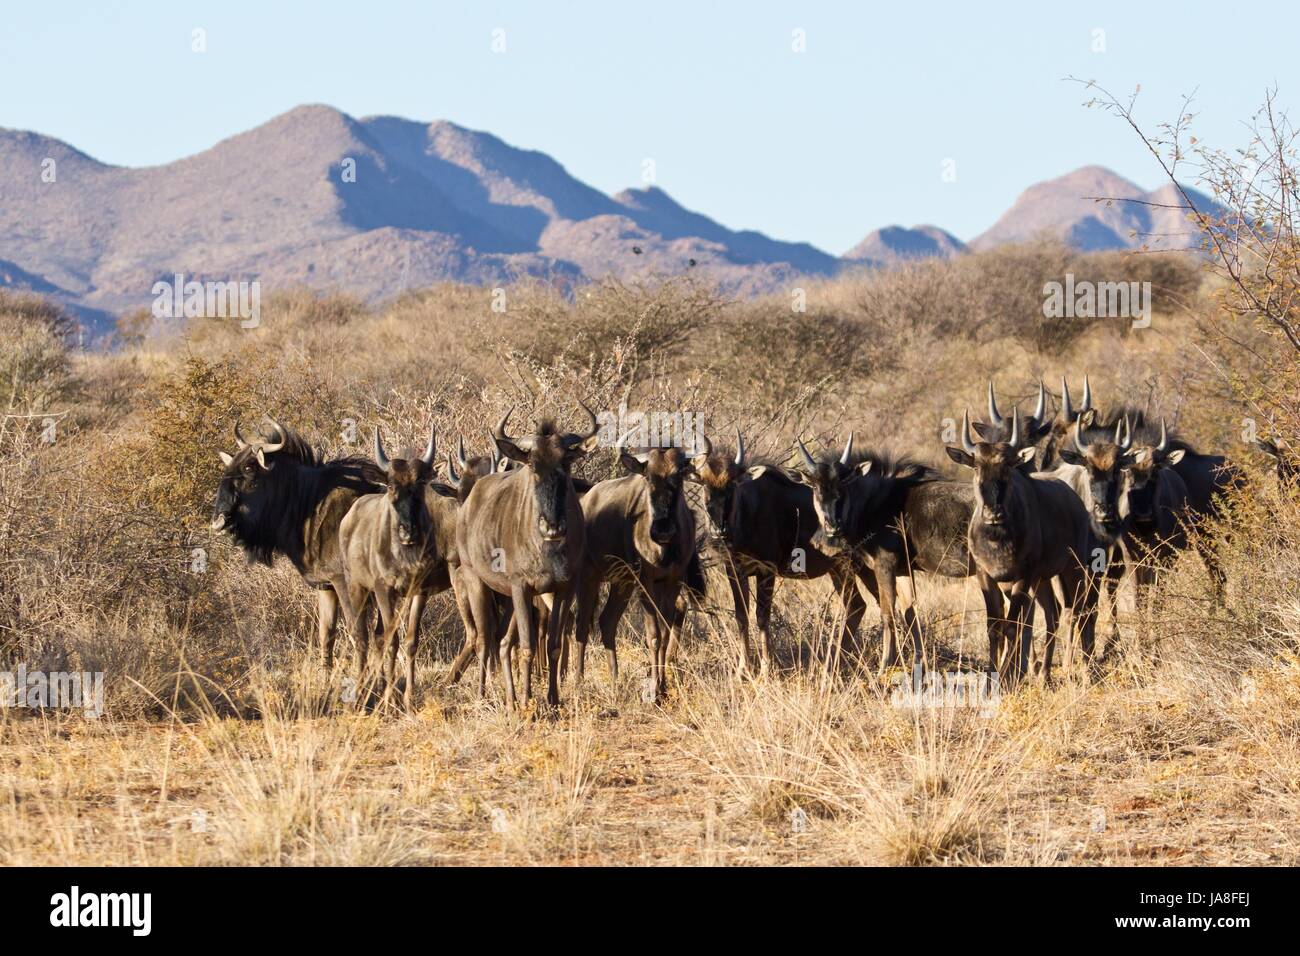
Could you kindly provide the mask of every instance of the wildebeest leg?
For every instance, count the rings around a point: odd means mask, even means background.
[[[488,642],[499,640],[496,602],[493,595],[478,577],[462,568],[461,583],[466,603],[472,618],[478,656],[479,696],[483,699],[486,695],[487,666],[489,658]],[[514,707],[514,691],[512,679],[507,668],[502,665],[503,682],[505,686],[508,706]]]
[[[1073,625],[1078,634],[1078,640],[1087,674],[1090,679],[1095,673],[1096,664],[1095,653],[1095,627],[1099,595],[1102,583],[1085,569],[1073,569],[1068,573],[1061,576],[1062,587],[1066,599],[1070,606]]]
[[[1007,615],[1010,626],[1009,632],[1011,639],[1003,657],[1005,666],[1004,683],[1013,688],[1026,673],[1033,636],[1030,609],[1033,605],[1030,587],[1027,582],[1019,581],[1012,588]]]
[[[756,578],[755,589],[755,616],[761,639],[760,652],[760,675],[766,675],[770,669],[772,652],[771,643],[771,612],[776,578],[774,574],[761,574]]]
[[[334,643],[340,600],[335,588],[331,586],[317,591],[317,605],[318,643],[324,668],[332,671],[334,659]]]
[[[407,618],[407,626],[403,651],[405,659],[405,685],[403,693],[403,709],[407,712],[413,712],[415,673],[415,659],[418,648],[420,623],[427,595],[419,591],[411,595]]]
[[[1195,546],[1203,561],[1210,577],[1215,601],[1218,606],[1222,606],[1225,602],[1226,596],[1226,574],[1220,564],[1213,547],[1202,534],[1198,534],[1195,539]]]
[[[728,572],[728,582],[732,593],[734,614],[741,643],[738,673],[742,677],[750,673],[750,655],[748,605],[748,576],[742,574],[738,569],[730,568]]]
[[[601,634],[601,641],[606,652],[612,692],[616,697],[618,686],[618,668],[616,648],[616,636],[618,625],[632,596],[631,586],[623,582],[611,582],[606,602],[600,614],[598,623]]]
[[[520,651],[520,663],[523,682],[523,699],[525,706],[532,700],[533,663],[535,630],[534,623],[533,591],[527,584],[512,584],[512,596],[514,604],[514,618]]]
[[[369,644],[369,624],[368,605],[370,601],[370,594],[366,589],[358,585],[350,583],[347,587],[343,602],[344,614],[354,639],[354,658],[356,673],[357,702],[359,707],[364,707],[369,694],[368,679]]]
[[[1041,582],[1035,593],[1035,599],[1042,609],[1045,627],[1044,649],[1041,669],[1044,685],[1050,685],[1054,653],[1060,622],[1060,606],[1056,599],[1051,578]]]
[[[856,646],[856,641],[862,618],[865,614],[867,606],[855,584],[855,580],[862,580],[875,599],[879,602],[879,591],[874,585],[876,578],[874,570],[863,565],[852,574],[836,565],[831,569],[832,579],[838,592],[845,614],[843,628],[839,636],[838,647],[842,648],[846,644],[851,647]],[[837,577],[842,573],[842,578]]]
[[[575,672],[574,682],[576,687],[582,684],[585,676],[585,653],[594,617],[596,600],[599,593],[600,582],[596,578],[595,572],[584,574],[576,589],[576,595],[574,615],[574,624],[575,656],[574,660]]]
[[[457,683],[476,651],[479,642],[474,623],[472,611],[464,594],[464,588],[459,579],[459,569],[451,573],[453,595],[465,630],[465,639],[461,649],[453,662],[446,681],[446,686],[451,686]]]
[[[381,701],[386,711],[391,705],[396,681],[396,659],[398,643],[398,620],[395,591],[381,585],[375,592],[381,615],[379,650],[381,655],[383,688]]]
[[[548,686],[547,703],[554,708],[560,705],[559,686],[562,665],[561,660],[565,646],[564,619],[569,602],[569,595],[553,595],[547,631],[548,639],[547,649],[548,665]]]
[[[986,624],[989,652],[989,670],[1001,673],[1002,641],[1007,622],[1004,616],[1004,603],[1002,593],[998,585],[982,572],[977,572],[976,577],[985,604],[986,614]]]
[[[870,577],[874,578],[874,596],[880,609],[881,619],[882,644],[878,671],[882,673],[888,668],[898,664],[899,652],[896,625],[896,604],[897,600],[896,569],[893,563],[884,558],[878,558],[874,570]],[[853,586],[851,580],[847,586]]]

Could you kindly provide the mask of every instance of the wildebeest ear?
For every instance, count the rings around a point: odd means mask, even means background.
[[[627,452],[620,453],[620,462],[625,469],[631,473],[639,475],[644,475],[646,463],[642,461],[636,456]]]
[[[1083,465],[1085,462],[1085,457],[1072,448],[1064,446],[1057,451],[1060,458],[1067,463],[1073,465]]]
[[[506,438],[493,438],[498,449],[504,457],[523,463],[527,462],[529,458],[528,453],[524,451],[510,439]]]
[[[1279,450],[1277,445],[1273,442],[1266,439],[1260,439],[1252,442],[1255,448],[1268,455],[1275,458],[1279,457]]]
[[[1186,450],[1182,448],[1176,448],[1166,454],[1163,460],[1165,464],[1175,465],[1183,459]]]
[[[1021,463],[1026,463],[1031,462],[1036,454],[1037,450],[1034,446],[1030,445],[1030,446],[1023,448],[1018,451],[1018,457]]]
[[[866,459],[857,466],[856,472],[861,475],[867,475],[872,469],[875,463],[872,459]]]
[[[969,467],[974,467],[975,463],[973,455],[962,449],[951,446],[945,446],[945,449],[950,459],[959,464]]]
[[[1097,413],[1096,409],[1088,409],[1079,416],[1078,423],[1078,427],[1085,429],[1093,426],[1097,418]]]
[[[749,479],[757,479],[767,472],[769,466],[765,465],[755,465],[747,468],[744,473]]]
[[[1118,459],[1118,466],[1122,469],[1128,469],[1138,464],[1147,453],[1143,450],[1131,451],[1124,454]]]
[[[1001,430],[982,422],[973,422],[971,427],[982,440],[987,441],[995,441],[999,436]]]
[[[229,467],[233,462],[233,456],[223,451],[219,451],[218,455],[224,466]]]
[[[571,451],[580,455],[584,455],[594,451],[600,444],[599,432],[587,437],[582,441],[574,445]]]
[[[1028,440],[1030,444],[1035,444],[1044,437],[1051,432],[1053,425],[1052,421],[1048,420],[1040,423],[1036,428],[1033,428],[1028,436]]]
[[[271,470],[271,466],[266,463],[264,449],[260,447],[256,451],[255,456],[259,465],[263,470],[267,471]]]

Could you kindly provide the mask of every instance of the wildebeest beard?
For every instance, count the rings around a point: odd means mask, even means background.
[[[331,491],[345,488],[359,495],[384,491],[384,477],[370,460],[355,455],[326,461],[299,436],[287,430],[284,448],[266,456],[267,470],[257,466],[255,445],[241,449],[226,469],[219,485],[214,515],[224,518],[224,528],[252,561],[270,566],[277,553],[283,554],[301,570],[305,565],[303,526]],[[251,461],[255,471],[251,479],[244,476],[244,467]]]

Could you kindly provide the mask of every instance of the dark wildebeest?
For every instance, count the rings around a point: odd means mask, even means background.
[[[534,632],[534,598],[542,594],[550,603],[548,654],[548,704],[557,705],[562,615],[582,566],[585,538],[582,509],[569,472],[573,463],[596,447],[599,428],[595,415],[583,404],[591,425],[587,433],[561,433],[552,421],[543,421],[532,436],[511,438],[505,431],[509,410],[492,433],[500,452],[522,466],[509,472],[479,477],[461,508],[456,537],[461,565],[460,582],[464,587],[477,635],[481,681],[487,663],[487,636],[496,633],[493,593],[509,596],[513,603],[512,618],[520,646],[525,701],[531,699]],[[502,668],[509,705],[515,704],[513,675],[507,660]]]
[[[339,533],[344,560],[347,599],[343,607],[357,642],[357,686],[366,689],[371,645],[367,609],[373,598],[379,613],[377,644],[382,665],[383,705],[390,705],[394,688],[400,609],[410,609],[418,593],[439,585],[439,591],[449,585],[446,548],[439,548],[438,531],[425,501],[434,474],[433,465],[437,434],[431,429],[428,445],[420,456],[388,459],[377,426],[374,441],[374,459],[386,478],[386,491],[359,498],[340,524]],[[414,659],[418,644],[418,612],[407,624],[405,709],[412,709],[414,686]]]
[[[838,458],[829,453],[815,459],[799,441],[805,469],[799,478],[811,488],[820,526],[813,543],[831,556],[851,551],[864,557],[875,577],[882,620],[881,670],[894,665],[898,658],[896,613],[897,579],[919,570],[960,579],[976,573],[965,541],[975,499],[969,482],[943,481],[930,467],[870,451],[853,451],[853,434]],[[914,666],[923,666],[920,629],[911,606],[901,616],[914,648]],[[982,593],[990,629],[1003,612],[1001,589],[991,584]]]
[[[1007,441],[975,443],[970,436],[969,413],[964,414],[960,448],[947,447],[951,459],[973,469],[974,509],[968,531],[968,543],[982,587],[1004,583],[1011,585],[1010,604],[1006,617],[1012,639],[1005,655],[998,652],[1000,676],[1011,685],[1024,676],[1028,668],[1032,641],[1029,612],[1034,595],[1040,588],[1051,587],[1051,580],[1058,577],[1088,664],[1093,664],[1093,631],[1096,597],[1090,569],[1095,546],[1087,512],[1075,491],[1060,481],[1029,476],[1019,467],[1035,455],[1034,446],[1018,447],[1019,412],[1013,412],[1012,429]],[[1049,625],[1047,662],[1051,660],[1050,644],[1055,638],[1055,627]]]
[[[1175,468],[1185,453],[1184,448],[1172,447],[1164,420],[1157,437],[1148,426],[1135,429],[1129,448],[1124,457],[1123,489],[1120,506],[1126,524],[1125,537],[1128,554],[1133,564],[1137,608],[1144,608],[1144,597],[1162,567],[1167,567],[1188,544],[1185,524],[1187,487]]]
[[[746,461],[743,439],[738,431],[735,455],[714,452],[712,444],[702,435],[703,451],[693,459],[694,473],[690,478],[703,485],[709,538],[723,564],[733,596],[734,614],[743,644],[738,668],[743,675],[750,671],[749,616],[749,578],[755,578],[756,622],[760,632],[760,672],[768,671],[771,656],[770,617],[776,578],[818,578],[829,574],[845,610],[844,626],[835,641],[836,650],[855,635],[866,606],[854,582],[855,574],[875,598],[877,585],[869,569],[855,558],[831,558],[811,540],[819,528],[810,489],[789,475],[781,465],[766,461]],[[828,664],[834,664],[836,654],[828,655]]]
[[[1288,443],[1281,438],[1270,439],[1260,439],[1253,442],[1254,447],[1268,456],[1273,460],[1278,480],[1283,488],[1293,488],[1300,484],[1300,465]]]
[[[640,599],[645,615],[645,640],[651,663],[651,680],[656,701],[665,694],[668,653],[682,619],[676,605],[695,555],[695,521],[684,494],[683,483],[693,469],[685,449],[675,447],[631,453],[619,439],[620,462],[631,474],[595,484],[581,500],[586,534],[585,560],[576,595],[576,683],[584,677],[585,649],[602,583],[609,582],[608,596],[599,618],[600,637],[607,656],[612,686],[617,689],[616,631],[627,605],[634,595]]]
[[[297,434],[268,418],[269,431],[261,440],[247,441],[235,425],[237,454],[219,453],[225,468],[218,487],[211,528],[215,531],[227,531],[252,559],[270,566],[276,554],[285,556],[318,595],[318,643],[325,667],[332,668],[336,622],[345,586],[343,559],[338,533],[341,522],[358,498],[385,490],[385,476],[367,459],[350,456],[326,461]]]

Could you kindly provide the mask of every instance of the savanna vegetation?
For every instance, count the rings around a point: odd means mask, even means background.
[[[290,290],[268,298],[256,330],[222,319],[161,328],[143,315],[124,320],[117,349],[91,353],[74,349],[70,320],[45,302],[6,294],[0,309],[0,644],[7,669],[104,672],[106,714],[8,708],[0,716],[0,862],[81,864],[720,863],[1300,863],[1300,508],[1253,439],[1297,437],[1295,258],[1252,260],[1249,237],[1232,258],[1078,253],[1048,241],[806,285],[800,294],[729,303],[692,280],[585,286],[566,294],[533,282],[509,287],[499,312],[491,290],[443,285],[374,308],[344,296]],[[313,653],[313,597],[288,565],[255,566],[207,525],[223,450],[233,450],[233,424],[271,414],[332,454],[363,452],[377,423],[391,442],[422,443],[432,420],[445,450],[462,434],[472,451],[486,451],[486,428],[509,406],[568,419],[580,398],[597,410],[698,411],[716,443],[742,430],[752,453],[788,460],[795,437],[837,445],[852,427],[862,442],[914,456],[960,478],[941,450],[966,406],[978,409],[990,375],[1005,407],[1088,373],[1101,406],[1129,402],[1166,417],[1199,449],[1229,454],[1250,476],[1223,525],[1206,530],[1228,573],[1227,603],[1218,604],[1201,560],[1189,550],[1159,582],[1152,610],[1137,609],[1125,584],[1117,614],[1126,653],[1094,683],[1069,675],[1049,688],[1032,682],[988,706],[898,706],[895,673],[848,667],[832,681],[802,662],[832,634],[840,606],[825,581],[779,583],[776,602],[777,670],[763,680],[736,682],[729,594],[715,567],[704,607],[691,616],[666,703],[645,703],[640,692],[638,614],[623,622],[624,679],[612,689],[595,659],[584,691],[551,719],[531,719],[443,680],[463,633],[448,595],[430,603],[415,714],[396,718],[358,712],[342,700],[346,662],[327,675]],[[973,585],[920,576],[913,593],[933,668],[953,673],[984,668],[983,607]],[[1147,329],[1123,319],[1046,319],[1042,287],[1069,273],[1077,280],[1151,282],[1155,316]],[[603,448],[580,466],[591,480],[619,474],[616,454]],[[1261,238],[1295,251],[1287,218],[1275,212]],[[880,634],[872,602],[860,640],[869,660]]]

